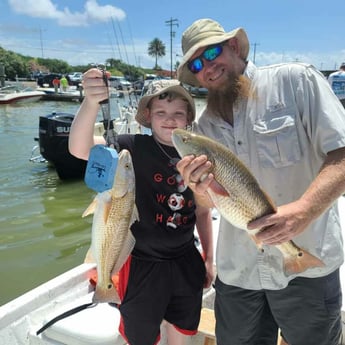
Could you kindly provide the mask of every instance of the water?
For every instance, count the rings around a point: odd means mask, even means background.
[[[0,265],[1,284],[0,289],[0,305],[1,305],[63,272],[83,262],[83,260],[90,243],[91,226],[92,218],[81,219],[81,214],[91,201],[95,193],[87,188],[83,181],[63,182],[57,176],[56,172],[45,163],[33,163],[29,161],[31,154],[32,147],[38,143],[33,140],[38,134],[39,116],[53,112],[68,112],[75,113],[79,106],[79,103],[51,102],[45,102],[41,101],[14,106],[6,105],[0,105]]]

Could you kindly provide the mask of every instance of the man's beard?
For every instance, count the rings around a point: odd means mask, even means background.
[[[250,84],[250,80],[246,77],[242,75],[238,76],[233,75],[229,73],[227,83],[222,86],[215,89],[208,88],[207,105],[207,111],[214,116],[223,118],[225,121],[229,121],[229,113],[231,113],[231,119],[232,117],[232,109],[235,104],[241,99],[247,99],[251,96]]]

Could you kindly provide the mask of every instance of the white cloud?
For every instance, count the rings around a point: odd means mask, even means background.
[[[101,22],[103,21],[107,21],[112,17],[121,20],[125,19],[126,15],[124,11],[111,5],[109,5],[99,6],[96,0],[88,0],[85,5],[85,9],[87,14],[90,19]]]
[[[293,61],[307,63],[314,65],[317,69],[324,70],[334,70],[338,68],[343,59],[342,57],[345,56],[345,49],[337,51],[319,52],[299,52],[295,51],[273,52],[256,52],[255,60],[256,66],[261,66],[280,63],[295,62]],[[249,59],[253,61],[253,52],[250,52]]]
[[[125,19],[126,15],[124,11],[111,5],[106,5],[102,6],[98,4],[97,0],[87,0],[85,4],[83,12],[73,12],[67,7],[63,8],[63,10],[59,10],[57,5],[51,0],[9,0],[9,4],[14,11],[18,13],[37,18],[55,19],[60,26],[85,26],[91,23],[108,21],[112,18],[119,20]]]
[[[27,15],[32,17],[47,18],[55,18],[58,11],[55,5],[49,0],[29,0],[25,1],[19,0],[9,0],[9,4],[14,11],[18,13]]]

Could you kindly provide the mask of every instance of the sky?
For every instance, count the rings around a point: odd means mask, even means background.
[[[156,60],[147,54],[149,43],[157,37],[166,45],[166,56],[158,59],[158,65],[168,70],[182,59],[181,38],[184,30],[196,20],[202,18],[210,18],[219,22],[227,32],[239,27],[244,28],[249,38],[250,44],[249,59],[259,66],[277,63],[296,61],[310,63],[320,70],[335,70],[345,59],[345,21],[344,0],[331,0],[327,1],[313,0],[206,0],[73,0],[0,0],[0,46],[5,49],[28,56],[61,59],[72,65],[101,64],[110,58],[119,59],[129,64],[146,68],[152,68]]]

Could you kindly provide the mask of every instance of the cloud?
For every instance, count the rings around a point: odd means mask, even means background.
[[[113,18],[118,20],[122,20],[126,18],[126,15],[124,11],[111,5],[106,5],[102,6],[98,4],[97,0],[87,0],[82,13],[77,11],[73,12],[67,7],[63,8],[63,10],[59,9],[57,5],[51,0],[9,0],[10,7],[16,12],[30,17],[50,19],[56,20],[60,26],[86,26],[92,23],[102,22],[106,22]]]
[[[115,7],[111,5],[109,5],[99,6],[96,0],[88,0],[85,5],[85,9],[87,14],[89,18],[99,22],[103,21],[107,21],[111,18],[116,18],[117,20],[121,20],[125,19],[126,15],[124,11]]]
[[[324,70],[336,70],[339,66],[339,62],[343,60],[341,57],[345,55],[345,49],[342,49],[338,51],[329,51],[325,52],[321,51],[316,52],[300,51],[291,51],[273,52],[275,51],[267,52],[256,52],[255,60],[256,66],[262,66],[280,63],[295,62],[301,62],[310,64],[314,65],[317,69]],[[254,57],[252,51],[249,56],[249,59],[253,61]]]
[[[20,0],[9,0],[9,5],[15,12],[33,17],[44,18],[55,18],[58,12],[56,6],[49,0],[28,0],[24,2]]]

